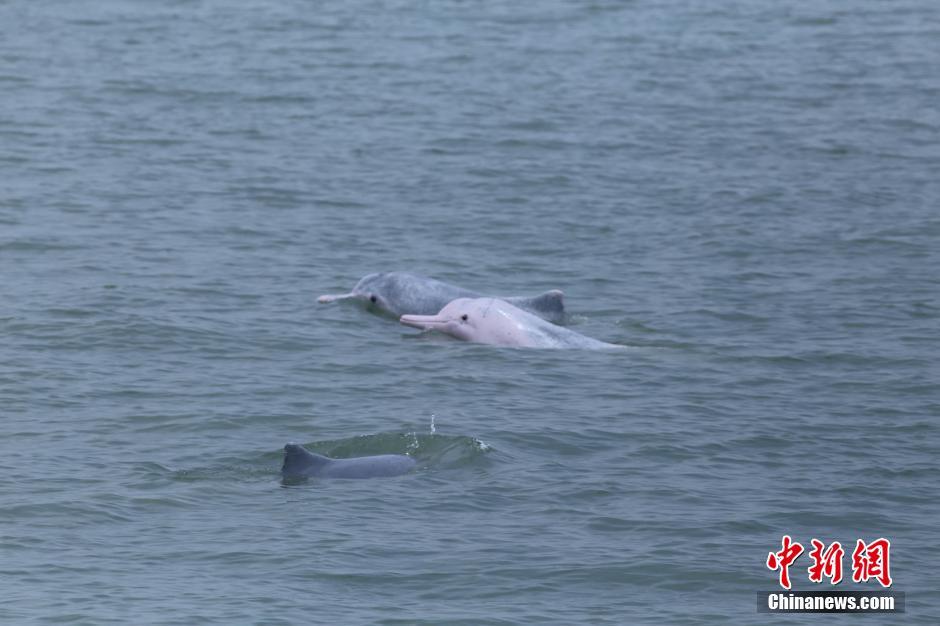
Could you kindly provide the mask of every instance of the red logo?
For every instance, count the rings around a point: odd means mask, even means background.
[[[784,535],[782,539],[782,549],[778,553],[769,552],[766,564],[769,569],[774,570],[780,569],[779,580],[779,584],[786,589],[790,589],[791,585],[789,577],[789,567],[803,551],[803,546],[798,543],[791,543],[791,539],[789,535]]]
[[[853,582],[867,582],[870,578],[874,578],[884,587],[890,587],[892,583],[889,568],[889,559],[890,541],[884,538],[880,538],[866,545],[860,538],[852,555],[853,569]]]
[[[825,544],[814,538],[811,541],[814,549],[809,554],[815,564],[808,568],[809,580],[816,583],[821,583],[824,576],[830,579],[830,584],[835,585],[841,582],[843,576],[842,569],[842,559],[844,555],[844,551],[839,541],[833,542],[824,552]]]
[[[890,541],[883,537],[866,544],[863,540],[858,539],[852,555],[852,580],[857,583],[864,583],[873,578],[886,588],[891,586],[892,582],[889,559]],[[808,554],[814,563],[807,569],[810,581],[819,584],[826,578],[832,586],[839,584],[843,578],[843,558],[846,553],[839,541],[834,541],[827,547],[825,543],[813,537],[811,541],[812,549]],[[774,571],[779,571],[779,584],[785,589],[791,589],[789,569],[803,552],[804,548],[800,543],[792,541],[789,535],[782,536],[780,552],[769,552],[766,562],[767,567]]]

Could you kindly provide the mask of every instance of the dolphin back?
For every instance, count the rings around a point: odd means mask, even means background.
[[[416,461],[410,456],[389,454],[345,459],[333,459],[320,475],[324,477],[335,478],[365,478],[397,476],[411,471],[416,466]]]
[[[454,285],[425,276],[403,272],[391,272],[377,275],[375,285],[382,297],[388,313],[396,317],[406,314],[435,314],[452,300],[463,297],[479,297],[476,293]]]
[[[334,459],[313,453],[296,443],[288,443],[284,448],[285,454],[281,472],[284,479],[313,477],[334,478],[367,478],[385,476],[394,476],[410,472],[416,465],[416,461],[407,455],[381,455],[343,459]]]

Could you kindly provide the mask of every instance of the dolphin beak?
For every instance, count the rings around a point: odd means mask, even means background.
[[[448,320],[438,315],[407,315],[401,315],[400,323],[409,326],[423,330],[430,330],[439,329],[445,325]]]
[[[349,293],[347,294],[338,294],[334,295],[328,294],[319,296],[316,300],[320,303],[329,303],[352,298],[356,297],[354,293]]]

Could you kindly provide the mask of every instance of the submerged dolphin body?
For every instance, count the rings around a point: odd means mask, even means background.
[[[404,315],[399,319],[403,324],[424,330],[436,330],[466,341],[502,346],[542,348],[615,349],[621,349],[625,346],[602,342],[585,336],[566,328],[554,325],[513,305],[507,301],[494,298],[460,298],[448,303],[437,315]]]
[[[416,466],[416,461],[409,456],[392,454],[341,459],[334,459],[310,452],[297,443],[288,443],[284,448],[285,455],[281,471],[283,478],[304,478],[308,477],[329,478],[365,478],[395,476],[407,473]]]
[[[318,298],[318,302],[325,303],[348,299],[359,300],[397,318],[407,314],[420,315],[431,315],[438,312],[451,301],[460,298],[480,298],[481,294],[431,278],[405,272],[387,272],[370,274],[362,278],[349,294],[323,295]],[[563,293],[559,290],[552,290],[534,297],[508,297],[503,299],[518,307],[553,323],[562,323],[565,319]]]

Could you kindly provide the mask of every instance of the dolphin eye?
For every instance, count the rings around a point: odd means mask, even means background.
[[[468,319],[468,314],[464,314],[461,316],[461,320],[463,321],[467,321]]]
[[[377,302],[377,298],[375,295],[371,295],[370,297],[370,301],[373,303],[375,303]]]

